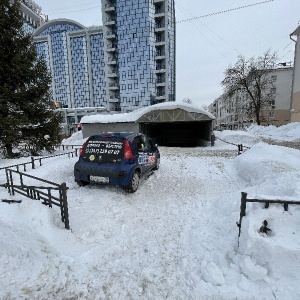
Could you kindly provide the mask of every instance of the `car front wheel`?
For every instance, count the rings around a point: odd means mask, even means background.
[[[131,178],[130,185],[125,189],[129,192],[132,193],[136,192],[137,188],[138,189],[140,181],[140,174],[136,171],[135,171],[132,176]]]

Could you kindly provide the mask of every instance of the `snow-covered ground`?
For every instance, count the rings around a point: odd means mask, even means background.
[[[230,131],[216,132],[217,139],[214,147],[180,148],[161,147],[161,168],[144,181],[136,193],[128,194],[118,187],[102,186],[77,187],[73,179],[73,166],[78,158],[63,156],[46,159],[35,169],[28,168],[26,173],[59,183],[66,182],[68,187],[68,199],[71,230],[66,230],[60,219],[60,212],[58,208],[49,209],[38,201],[28,199],[20,195],[10,196],[4,188],[0,189],[1,199],[12,199],[23,200],[19,205],[0,202],[0,299],[200,299],[282,299],[287,300],[300,299],[300,206],[291,204],[286,212],[281,204],[273,204],[267,209],[260,203],[247,204],[246,216],[242,220],[241,234],[238,248],[238,228],[236,224],[239,220],[241,192],[247,192],[249,198],[266,199],[300,200],[300,150],[263,143],[262,138],[300,142],[300,123],[293,123],[279,128],[254,126],[245,131]],[[80,131],[63,143],[67,144],[81,144],[83,140]],[[270,235],[260,233],[259,228],[264,220],[269,221]],[[20,160],[0,160],[1,167],[29,160],[24,158]],[[251,147],[241,155],[237,155],[237,143]],[[0,172],[0,184],[6,181],[4,170]]]

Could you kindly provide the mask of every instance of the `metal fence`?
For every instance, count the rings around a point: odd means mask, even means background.
[[[76,146],[72,146],[73,151],[62,153],[56,154],[54,155],[44,156],[37,158],[31,157],[29,162],[21,163],[0,168],[0,171],[9,168],[16,168],[18,172],[19,171],[21,167],[26,173],[27,169],[27,166],[31,166],[34,170],[38,162],[39,166],[43,165],[42,164],[42,160],[49,158],[61,156],[65,155],[69,155],[67,156],[70,157],[78,156],[78,152],[79,148],[73,148]],[[62,147],[63,150],[68,149],[66,146],[60,146],[58,147]]]
[[[288,206],[292,204],[295,205],[300,205],[300,201],[298,200],[277,200],[271,199],[273,200],[267,199],[248,199],[247,197],[247,193],[243,192],[241,194],[240,217],[239,222],[236,223],[239,228],[239,232],[238,237],[239,239],[241,232],[242,219],[245,215],[246,217],[246,210],[247,202],[253,203],[254,202],[259,203],[263,203],[265,208],[268,208],[270,204],[282,204],[284,208],[285,211],[288,211]]]
[[[64,223],[66,229],[70,229],[69,221],[67,197],[67,192],[68,188],[64,182],[60,184],[20,172],[20,170],[27,171],[28,167],[35,169],[38,165],[41,166],[44,159],[66,155],[70,157],[78,156],[78,151],[82,145],[61,145],[56,148],[63,151],[72,149],[72,151],[46,156],[35,158],[31,156],[30,161],[0,168],[0,171],[5,169],[6,175],[6,183],[0,185],[1,186],[7,188],[10,195],[14,195],[17,193],[34,200],[40,200],[44,204],[51,208],[54,206],[60,207],[61,213],[61,219]],[[47,184],[49,186],[38,186],[34,184],[26,184],[25,181],[36,182]],[[13,202],[20,202],[22,201],[10,200],[2,200],[9,203]]]
[[[39,200],[43,201],[42,203],[50,207],[56,206],[60,207],[61,213],[61,219],[64,223],[66,229],[70,229],[69,220],[68,208],[67,195],[67,189],[66,182],[59,184],[46,180],[30,175],[21,172],[17,170],[6,168],[6,178],[7,182],[3,186],[7,188],[10,195],[14,195],[17,193],[34,200]],[[25,184],[25,181],[34,182],[42,182],[48,186],[38,186],[31,184]]]

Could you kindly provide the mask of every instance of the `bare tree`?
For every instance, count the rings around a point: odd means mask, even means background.
[[[244,92],[248,99],[244,104],[242,102],[240,107],[248,117],[254,117],[258,125],[260,125],[262,120],[262,110],[269,107],[270,101],[274,99],[274,93],[272,93],[274,86],[272,75],[274,72],[277,62],[277,54],[269,50],[257,58],[253,57],[247,60],[244,56],[239,56],[235,66],[229,66],[225,71],[225,78],[221,83],[224,88],[225,95],[232,96],[236,91]]]

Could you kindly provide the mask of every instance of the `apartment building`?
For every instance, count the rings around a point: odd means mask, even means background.
[[[102,0],[102,13],[105,68],[106,98],[109,110],[131,111],[135,109],[166,101],[175,101],[175,15],[174,0],[144,0],[140,1],[132,0],[119,0],[115,1],[107,0]]]
[[[295,47],[294,66],[293,82],[292,89],[291,112],[291,122],[300,122],[300,36],[300,26],[298,26],[296,30],[292,33],[291,33],[290,37],[295,43]]]
[[[286,67],[280,67],[274,70],[270,76],[273,82],[273,84],[267,92],[272,95],[272,100],[269,101],[269,106],[264,109],[261,113],[262,119],[261,125],[273,125],[277,126],[289,123],[290,119],[290,109],[293,75],[293,68],[288,66]],[[242,129],[255,122],[255,119],[248,116],[242,108],[250,101],[248,94],[244,90],[240,89],[230,96],[224,94],[219,97],[209,106],[209,110],[216,118],[213,125],[216,130],[229,129]]]
[[[161,102],[175,101],[175,15],[174,0],[114,0],[116,1],[102,0],[102,17],[103,25],[98,27],[86,27],[73,20],[59,19],[48,21],[37,28],[33,34],[38,54],[44,57],[53,78],[52,84],[53,98],[58,107],[67,110],[71,109],[73,113],[67,114],[68,123],[79,123],[81,115],[73,112],[85,107],[95,107],[99,111],[110,113],[115,112],[127,112]]]

